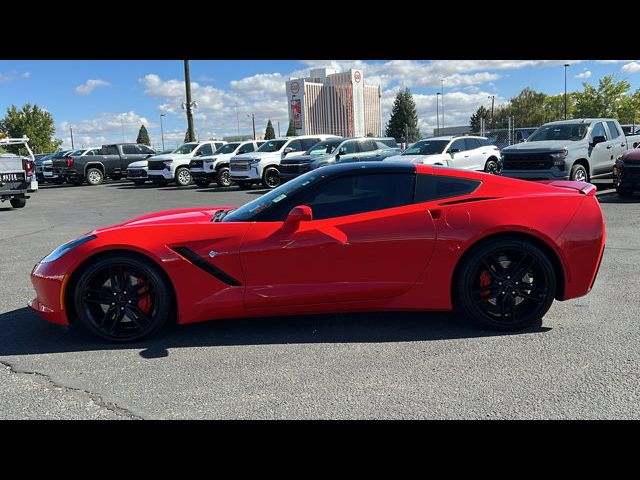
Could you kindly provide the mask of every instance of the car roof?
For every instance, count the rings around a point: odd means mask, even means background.
[[[598,121],[615,121],[615,119],[609,118],[581,118],[577,119],[573,119],[561,120],[552,122],[548,122],[543,125],[551,125],[574,124],[589,124]]]

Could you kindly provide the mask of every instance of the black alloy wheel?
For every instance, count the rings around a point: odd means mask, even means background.
[[[496,175],[499,173],[499,166],[497,161],[491,159],[486,162],[484,171],[487,173],[491,174]]]
[[[457,307],[461,309],[464,315],[491,329],[507,331],[522,329],[541,319],[549,309],[554,299],[556,288],[556,280],[553,266],[545,253],[532,243],[518,239],[505,238],[484,244],[467,257],[461,265],[456,283],[457,295]]]
[[[217,174],[217,177],[216,182],[219,187],[228,187],[232,185],[233,183],[230,176],[229,168],[222,167]]]
[[[276,188],[280,184],[280,180],[279,171],[274,167],[268,167],[265,171],[263,175],[263,180],[262,182],[264,187],[271,189]]]
[[[80,324],[99,337],[114,342],[125,342],[138,340],[156,333],[166,322],[170,314],[172,298],[170,290],[165,279],[156,266],[132,256],[120,254],[105,257],[91,264],[79,277],[74,296],[74,305]]]

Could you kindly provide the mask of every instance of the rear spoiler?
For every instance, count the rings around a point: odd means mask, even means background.
[[[595,185],[589,183],[577,181],[553,180],[541,180],[536,182],[556,187],[571,189],[575,190],[584,195],[590,196],[594,196],[596,192],[597,188]]]

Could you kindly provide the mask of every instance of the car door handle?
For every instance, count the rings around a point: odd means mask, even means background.
[[[464,158],[469,158],[469,155],[465,155]]]
[[[625,147],[626,145],[625,144],[621,144],[620,146]]]
[[[605,148],[610,149],[613,147],[610,145]]]

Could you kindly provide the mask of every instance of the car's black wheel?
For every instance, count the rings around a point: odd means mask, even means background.
[[[276,187],[280,184],[280,180],[279,171],[274,167],[269,167],[265,169],[263,174],[262,181],[263,186],[267,188],[272,189]]]
[[[571,169],[570,175],[570,179],[574,181],[578,181],[589,182],[589,175],[586,169],[583,165],[579,164],[574,164]]]
[[[233,183],[230,176],[229,168],[223,167],[218,171],[216,179],[216,182],[219,187],[228,187],[232,185]]]
[[[104,176],[101,170],[97,168],[89,168],[86,173],[86,179],[89,185],[96,186],[102,184],[104,180]]]
[[[484,171],[487,173],[497,175],[499,172],[499,168],[498,161],[495,159],[488,159],[485,165]]]
[[[125,342],[138,340],[156,333],[166,322],[171,314],[172,298],[171,289],[158,267],[151,263],[125,254],[113,254],[91,263],[79,276],[73,298],[77,318],[80,324],[94,334],[104,339],[115,342]]]
[[[251,182],[239,181],[237,183],[239,188],[242,189],[249,189],[251,186]]]
[[[176,170],[175,175],[176,181],[179,187],[185,187],[191,185],[192,179],[191,174],[189,168],[181,167]]]
[[[145,184],[146,182],[146,180],[134,180],[134,184],[137,186],[140,186]]]
[[[619,196],[624,197],[629,197],[633,195],[633,189],[628,189],[617,186],[616,188],[616,192],[617,192]]]
[[[516,238],[505,238],[478,245],[464,260],[457,272],[454,287],[454,301],[456,310],[464,316],[488,328],[505,331],[523,329],[541,319],[549,309],[554,299],[556,288],[556,278],[552,263],[543,251],[532,243]]]
[[[26,198],[22,197],[15,197],[10,199],[10,203],[13,208],[24,208],[26,205]]]
[[[199,187],[202,188],[206,188],[210,185],[210,181],[209,180],[205,178],[206,179],[199,179],[195,180],[195,184]]]

